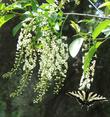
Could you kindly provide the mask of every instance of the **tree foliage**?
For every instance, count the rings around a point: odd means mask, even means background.
[[[68,14],[65,14],[62,9],[65,8],[64,4],[70,1],[62,0],[60,2],[52,0],[46,0],[46,3],[39,4],[39,2],[34,0],[14,0],[16,1],[11,1],[8,5],[2,2],[0,4],[0,28],[7,22],[11,19],[18,16],[21,22],[14,27],[12,31],[14,36],[20,31],[18,38],[18,40],[15,59],[15,63],[13,67],[10,72],[4,74],[3,77],[6,78],[13,78],[17,75],[20,79],[16,90],[9,95],[13,97],[23,93],[23,92],[29,83],[36,67],[38,68],[37,74],[38,80],[36,77],[35,85],[33,86],[33,90],[37,95],[33,102],[41,102],[47,92],[52,90],[54,93],[58,93],[62,87],[65,80],[68,67],[67,61],[68,59],[68,52],[67,37],[62,36],[62,31],[65,21],[67,15],[72,15],[72,13]],[[76,56],[80,50],[83,44],[87,50],[83,57],[83,71],[80,84],[79,85],[79,89],[90,89],[90,86],[93,79],[89,77],[90,73],[90,69],[94,73],[94,64],[92,69],[90,67],[91,61],[97,50],[104,41],[109,38],[110,22],[109,16],[110,10],[109,5],[110,7],[110,2],[106,1],[98,7],[94,5],[93,1],[87,0],[90,2],[94,9],[96,17],[90,15],[86,15],[92,17],[92,19],[84,17],[83,20],[78,19],[75,21],[76,19],[71,20],[71,24],[70,24],[75,31],[76,34],[73,36],[75,40],[69,45],[69,50],[72,57]],[[75,4],[78,5],[80,4],[80,0],[75,0]],[[104,33],[104,36],[99,36]],[[92,77],[95,77],[93,73]]]
[[[5,8],[3,9],[5,9],[9,8],[8,12],[12,13],[12,16],[8,18],[6,17],[8,13],[4,10],[0,10],[3,11],[4,16],[0,16],[3,18],[5,17],[6,20],[2,22],[1,26],[10,19],[11,19],[13,15],[18,15],[20,19],[21,17],[21,21],[13,30],[13,34],[15,35],[20,29],[20,34],[19,34],[16,52],[15,62],[14,66],[11,70],[11,71],[3,75],[4,78],[14,78],[16,75],[20,77],[19,83],[16,90],[10,94],[11,97],[17,96],[23,92],[29,83],[32,79],[31,78],[36,67],[40,70],[37,71],[37,76],[35,85],[33,87],[33,91],[36,92],[37,96],[35,97],[34,102],[41,102],[45,95],[48,90],[53,90],[53,93],[58,93],[61,88],[66,77],[67,70],[68,66],[67,67],[68,51],[66,42],[66,38],[61,35],[60,29],[64,19],[63,17],[63,13],[60,8],[60,7],[56,5],[53,1],[46,1],[48,2],[41,5],[40,5],[36,2],[32,0],[30,1],[31,0],[27,1],[17,1],[13,3],[8,6],[4,6]],[[21,10],[21,12],[20,13],[17,11]]]

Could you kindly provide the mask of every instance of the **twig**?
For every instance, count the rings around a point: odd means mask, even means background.
[[[103,17],[104,16],[103,12],[96,7],[94,3],[90,0],[88,0],[92,6],[96,9],[99,15],[99,16]]]
[[[91,0],[88,0],[93,7],[100,13],[100,11],[94,4]]]
[[[108,17],[102,16],[104,17],[95,15],[89,14],[77,13],[63,13],[66,15],[71,15],[82,16],[91,17],[104,19],[110,19],[110,17]]]
[[[67,15],[62,25],[60,35],[62,35],[62,31],[65,23],[68,17],[68,15]]]

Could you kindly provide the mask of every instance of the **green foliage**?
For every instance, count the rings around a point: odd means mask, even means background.
[[[35,11],[37,10],[37,5],[35,0],[31,0],[32,10]]]
[[[84,61],[84,73],[87,74],[85,73],[89,72],[89,69],[88,69],[90,65],[90,63],[92,59],[92,58],[100,45],[103,43],[101,42],[95,42],[97,43],[93,44],[93,46],[90,46],[92,47],[88,50],[87,54],[84,59],[85,63]]]
[[[80,31],[80,27],[77,25],[79,24],[77,24],[73,21],[71,21],[71,25],[75,30],[78,34]]]
[[[13,9],[9,12],[13,12],[13,14],[18,15],[22,20],[13,30],[13,35],[15,36],[19,29],[20,33],[18,39],[16,54],[14,67],[11,70],[11,71],[3,75],[4,78],[12,78],[16,76],[16,75],[20,77],[19,83],[15,91],[11,93],[11,97],[17,96],[23,93],[23,92],[29,83],[32,79],[33,72],[36,67],[39,68],[38,73],[38,80],[36,77],[35,85],[33,86],[33,90],[36,94],[36,96],[34,100],[35,103],[41,102],[44,98],[46,93],[51,89],[53,90],[53,93],[57,94],[60,90],[63,85],[65,79],[68,66],[67,67],[68,51],[68,47],[66,43],[66,37],[61,36],[60,32],[60,28],[63,22],[63,13],[55,3],[51,1],[48,1],[48,3],[43,4],[39,6],[34,0],[33,0],[26,2],[27,3],[21,1],[21,8],[22,10],[24,6],[24,10],[22,14],[17,11],[15,13],[15,9]],[[28,6],[28,4],[32,9],[25,8],[25,6]],[[30,1],[31,5],[29,3]]]
[[[69,0],[61,0],[59,4],[59,8],[64,8],[65,3],[69,2]]]
[[[12,31],[13,36],[15,36],[17,33],[21,28],[22,27],[22,23],[21,22],[15,26]]]
[[[80,0],[74,0],[76,5],[79,5],[80,4]]]
[[[75,56],[77,55],[82,44],[75,43],[75,41],[81,39],[79,38],[83,38],[83,46],[82,48],[83,56],[82,60],[83,64],[82,69],[83,67],[83,71],[79,86],[80,86],[79,88],[80,90],[85,89],[90,89],[91,83],[92,81],[93,83],[94,72],[95,62],[92,62],[93,56],[94,58],[96,51],[97,53],[97,50],[106,39],[107,36],[108,38],[110,34],[109,32],[110,20],[108,19],[106,19],[102,21],[103,20],[97,20],[96,22],[95,18],[91,19],[85,19],[78,22],[82,26],[86,28],[82,29],[78,27],[80,26],[76,23],[72,21],[71,24],[71,26],[75,29],[76,33],[76,37],[80,36],[78,37],[81,37],[74,40],[73,41],[70,45],[69,47],[70,55],[73,56],[76,52],[77,49],[77,54]],[[101,35],[103,32],[104,36],[102,39],[102,41],[100,40],[99,42],[100,37],[100,33]],[[84,46],[84,50],[83,48]],[[92,67],[91,65],[92,63]],[[103,7],[103,4],[102,5]]]
[[[32,76],[36,67],[38,68],[38,76],[38,80],[36,77],[35,85],[33,86],[33,90],[36,94],[36,96],[34,100],[34,102],[41,102],[44,98],[46,93],[51,90],[56,94],[59,92],[62,87],[65,80],[68,67],[67,63],[68,55],[68,50],[67,41],[66,43],[67,38],[62,36],[62,32],[60,32],[61,26],[63,25],[64,19],[62,8],[64,8],[65,3],[69,2],[69,0],[61,0],[58,5],[58,1],[50,0],[46,0],[47,3],[43,3],[40,6],[36,0],[16,0],[9,5],[3,4],[5,3],[0,3],[0,14],[1,12],[0,21],[0,27],[15,16],[18,16],[21,21],[20,23],[16,25],[13,29],[13,35],[15,36],[16,35],[18,31],[20,31],[19,35],[18,40],[15,59],[15,63],[11,71],[3,75],[4,78],[14,78],[16,75],[19,76],[19,82],[17,87],[15,91],[11,93],[12,98],[13,97],[22,94],[25,89],[32,79]],[[74,58],[78,53],[82,45],[86,47],[84,49],[88,51],[84,53],[83,59],[82,59],[84,63],[83,69],[83,73],[81,79],[81,87],[82,87],[84,83],[84,87],[82,88],[85,88],[88,82],[90,83],[91,80],[89,76],[90,74],[90,70],[91,66],[90,65],[91,61],[97,50],[103,42],[103,41],[98,42],[99,35],[102,33],[106,34],[104,38],[110,35],[108,32],[104,32],[108,27],[109,29],[110,21],[110,20],[98,20],[97,22],[95,18],[89,19],[84,18],[86,19],[79,21],[79,26],[75,21],[71,20],[71,24],[70,24],[74,29],[78,38],[75,38],[69,46],[70,55]],[[107,3],[102,4],[99,8],[107,6],[108,8],[109,6],[109,2],[105,2]],[[80,0],[75,0],[75,4],[79,5],[80,4]],[[92,69],[94,73],[94,64],[92,68]],[[89,81],[83,82],[88,78]],[[106,11],[107,11],[108,14],[109,9],[109,7]],[[96,0],[93,1],[96,2]]]
[[[54,0],[46,0],[49,4],[53,4],[54,2]]]
[[[106,27],[110,24],[110,20],[105,20],[101,22],[100,23],[94,30],[92,34],[93,39],[95,40],[100,33],[106,28],[108,28]]]
[[[110,2],[106,2],[102,4],[98,7],[101,8],[107,6],[110,10]]]
[[[9,15],[1,16],[0,17],[0,27],[8,21],[14,17],[14,14],[7,14]]]
[[[0,3],[0,10],[3,10],[5,8],[5,4],[4,3]]]

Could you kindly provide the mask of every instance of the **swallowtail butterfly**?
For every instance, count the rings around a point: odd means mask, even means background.
[[[96,102],[100,102],[109,101],[105,98],[107,97],[104,97],[93,92],[86,92],[83,90],[79,90],[74,92],[69,92],[66,94],[76,98],[80,105],[90,107],[91,106]]]

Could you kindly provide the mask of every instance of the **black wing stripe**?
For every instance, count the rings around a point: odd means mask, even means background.
[[[104,97],[100,95],[99,95],[96,93],[92,92],[86,93],[86,92],[82,90],[77,90],[79,91],[70,92],[66,93],[69,95],[76,98],[81,105],[85,105],[90,106],[94,104],[94,102],[100,101],[98,102],[103,101],[109,101],[105,98],[107,97]]]
[[[85,95],[84,97],[85,93],[83,90],[83,92],[81,91],[76,91],[74,92],[69,92],[67,93],[76,98],[78,98],[83,101],[84,101],[84,99]]]
[[[106,98],[97,94],[93,92],[90,92],[88,96],[88,99],[86,99],[90,102],[91,101],[99,101],[108,100]]]

